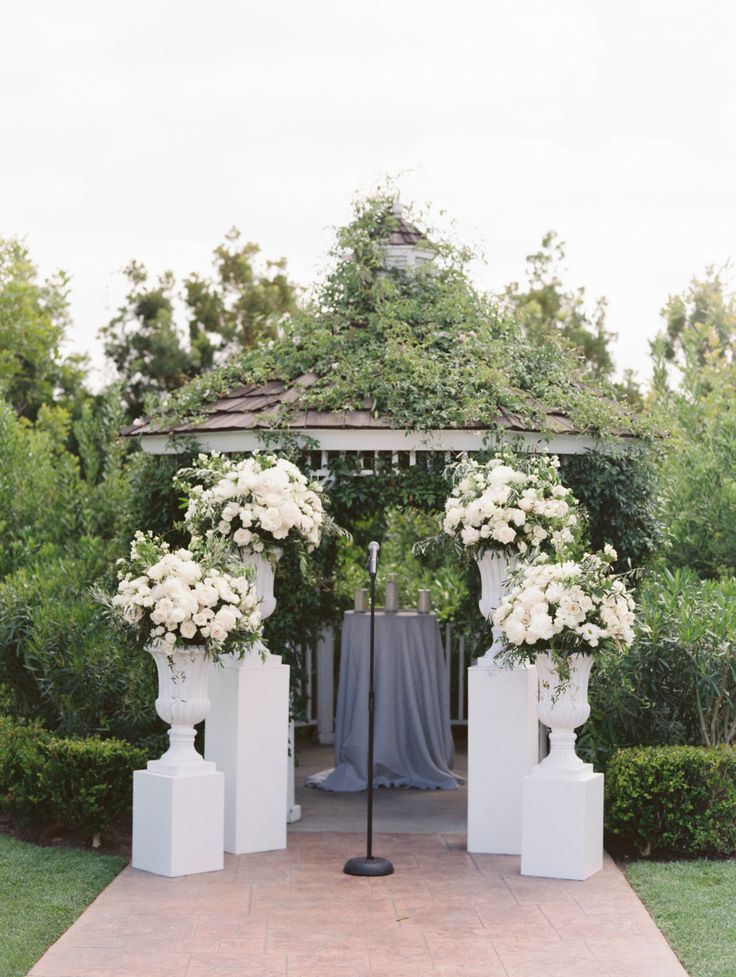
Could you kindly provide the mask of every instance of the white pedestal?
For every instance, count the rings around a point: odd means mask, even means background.
[[[520,854],[522,840],[521,823],[523,779],[538,761],[537,674],[534,666],[505,669],[481,662],[468,669],[468,822],[467,847],[470,852],[506,854]]]
[[[224,775],[201,763],[206,769],[202,774],[169,776],[147,770],[135,771],[133,777],[133,816],[132,867],[164,876],[171,877],[223,870]]]
[[[227,852],[241,854],[286,848],[286,802],[288,786],[289,667],[281,663],[281,657],[270,655],[264,663],[253,650],[242,664],[226,656],[223,665],[212,665],[209,686],[210,708],[205,727],[205,758],[214,762],[225,775],[225,819],[224,848]]]
[[[286,806],[286,819],[288,824],[298,822],[302,816],[302,812],[301,805],[296,803],[295,778],[295,725],[293,721],[289,723],[288,748],[289,752],[288,763],[287,795]]]
[[[583,880],[603,869],[603,818],[604,774],[590,772],[575,780],[554,779],[531,774],[524,779],[521,873],[525,875],[564,879]]]

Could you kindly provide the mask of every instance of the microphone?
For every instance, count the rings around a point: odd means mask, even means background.
[[[375,577],[377,573],[377,567],[379,546],[378,542],[373,541],[368,544],[369,556],[368,569],[371,576]]]

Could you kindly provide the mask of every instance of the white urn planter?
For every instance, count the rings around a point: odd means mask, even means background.
[[[592,764],[584,763],[575,751],[576,731],[589,718],[588,683],[594,658],[586,654],[575,654],[569,657],[569,674],[562,681],[552,656],[541,652],[536,658],[539,686],[538,714],[541,721],[550,728],[550,752],[524,780],[523,798],[521,872],[525,875],[582,880],[601,870],[603,863],[603,810],[604,776],[594,772]]]
[[[157,645],[147,649],[153,658],[157,669],[159,689],[155,704],[158,716],[171,727],[168,733],[170,746],[160,759],[149,762],[148,769],[173,776],[186,773],[199,774],[215,769],[215,764],[207,762],[195,749],[194,742],[196,733],[195,725],[205,719],[209,710],[208,683],[210,671],[210,662],[202,646],[177,648],[172,652],[168,652]]]
[[[286,848],[286,833],[289,761],[289,667],[282,663],[281,656],[271,654],[262,642],[256,642],[241,659],[236,655],[226,655],[210,670],[210,695],[213,703],[205,727],[205,757],[225,773],[225,820],[224,847],[227,852],[241,854]],[[255,581],[262,618],[268,618],[275,609],[274,584],[275,566],[281,555],[281,549],[272,550],[271,557],[242,547],[241,560],[255,570]]]
[[[486,620],[490,620],[493,613],[499,606],[508,586],[508,574],[516,568],[519,558],[515,555],[510,556],[504,551],[488,549],[476,559],[481,579],[481,597],[478,604],[480,612]],[[493,663],[495,658],[503,650],[501,629],[493,624],[493,641],[491,646],[482,657],[478,659],[479,663],[489,665]]]
[[[256,588],[260,603],[261,618],[265,620],[272,615],[276,607],[276,600],[274,596],[274,586],[276,565],[284,552],[278,547],[273,547],[269,554],[255,552],[246,547],[240,547],[241,560],[245,566],[251,567],[254,571]]]
[[[188,646],[165,650],[154,646],[148,649],[156,664],[159,683],[156,712],[169,726],[169,749],[157,760],[149,761],[146,771],[134,771],[132,863],[135,868],[170,877],[221,870],[223,865],[224,778],[213,762],[208,762],[194,749],[195,725],[204,719],[209,709],[208,684],[210,664],[203,646]]]
[[[536,707],[536,668],[532,665],[509,668],[500,666],[495,658],[502,649],[500,628],[493,627],[493,645],[468,670],[468,851],[501,854],[519,854],[521,850],[522,785],[525,776],[537,762],[539,743]],[[477,561],[481,577],[482,593],[478,609],[488,619],[500,603],[505,591],[508,572],[516,565],[516,556],[509,558],[504,551],[487,550]]]
[[[539,684],[538,715],[542,723],[550,729],[550,753],[532,770],[533,776],[571,780],[582,779],[592,773],[592,764],[585,763],[576,755],[575,746],[577,735],[574,731],[586,722],[590,714],[590,706],[588,700],[588,683],[594,660],[591,655],[575,654],[569,658],[569,677],[562,683],[556,666],[550,654],[542,653],[535,657]]]

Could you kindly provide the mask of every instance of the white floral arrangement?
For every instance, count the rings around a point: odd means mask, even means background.
[[[211,549],[195,553],[188,549],[171,550],[167,544],[150,534],[137,533],[131,545],[130,559],[119,561],[119,582],[116,595],[104,600],[120,623],[133,628],[149,644],[170,651],[182,646],[205,645],[209,656],[216,660],[225,650],[241,654],[261,635],[261,618],[256,590],[246,567],[234,561],[225,568],[222,552]]]
[[[483,464],[470,458],[461,460],[453,468],[453,490],[446,502],[443,529],[444,533],[466,549],[479,556],[487,549],[504,551],[510,555],[529,555],[534,551],[549,549],[559,551],[574,541],[576,528],[579,522],[578,503],[571,491],[559,481],[559,458],[548,455],[520,455],[505,449]]]
[[[257,553],[268,551],[290,539],[304,543],[310,552],[317,547],[328,521],[323,505],[321,486],[316,482],[310,482],[296,465],[284,458],[269,454],[256,454],[241,461],[234,461],[217,453],[199,454],[195,466],[177,472],[176,483],[188,499],[185,522],[193,537],[197,538],[215,535],[231,541],[238,547],[247,547]]]
[[[580,561],[551,562],[544,556],[511,574],[511,588],[493,615],[493,623],[500,628],[505,637],[509,658],[533,660],[539,644],[562,659],[578,652],[589,654],[609,650],[621,651],[633,642],[636,605],[623,578],[613,572],[612,564],[617,558],[616,550],[606,544],[602,553],[585,554]]]

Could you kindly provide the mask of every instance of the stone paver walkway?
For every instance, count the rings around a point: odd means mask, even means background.
[[[293,832],[286,851],[226,858],[225,872],[167,880],[126,868],[31,971],[32,977],[683,977],[685,972],[617,866],[608,859],[603,872],[584,882],[564,882],[521,877],[517,857],[467,854],[463,835],[384,834],[377,837],[374,852],[392,859],[397,873],[382,879],[356,879],[341,874],[345,858],[362,853],[363,835]]]

